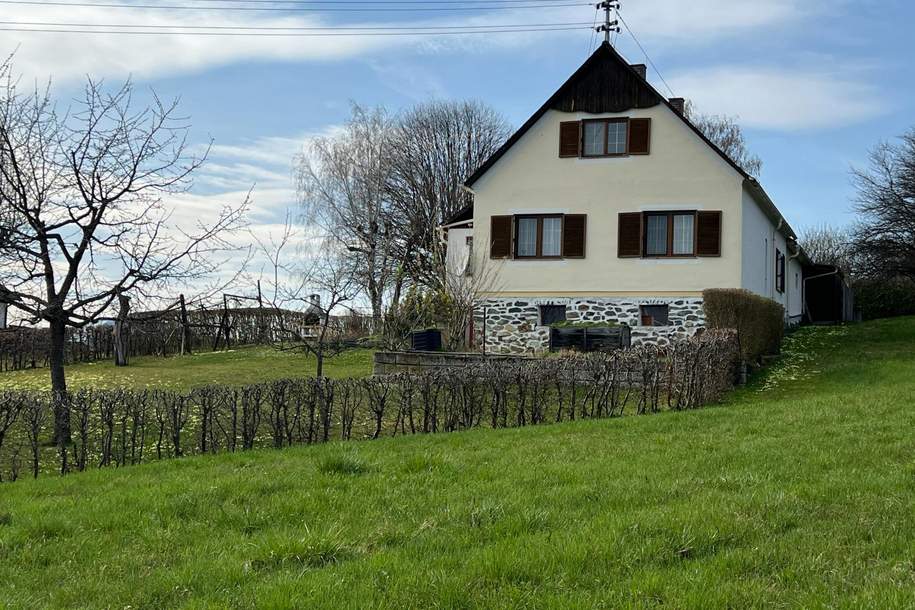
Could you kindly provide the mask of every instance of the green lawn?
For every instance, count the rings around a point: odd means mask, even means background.
[[[241,385],[282,378],[313,376],[315,372],[316,362],[314,357],[298,352],[281,351],[268,347],[252,347],[219,352],[201,352],[182,357],[141,357],[132,359],[129,367],[115,367],[112,361],[78,364],[67,367],[68,384],[74,389],[85,387],[167,387],[177,391],[208,384],[222,384]],[[325,375],[332,377],[368,376],[372,369],[372,351],[365,349],[348,350],[325,362]],[[0,373],[0,389],[50,389],[50,380],[48,368]]]
[[[0,607],[263,608],[422,608],[914,608],[915,597],[915,318],[841,327],[804,329],[791,337],[785,358],[765,376],[732,396],[726,405],[696,411],[495,431],[491,430],[196,458],[0,486]]]

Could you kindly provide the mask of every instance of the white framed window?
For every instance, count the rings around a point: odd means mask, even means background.
[[[622,121],[607,122],[607,149],[606,154],[611,155],[619,155],[626,154],[628,149],[628,122]]]
[[[695,229],[695,216],[692,214],[675,214],[673,217],[673,255],[692,255],[695,251],[694,245]]]
[[[558,217],[543,217],[542,249],[541,256],[548,257],[553,256],[558,257],[561,253],[562,218]]]
[[[606,131],[607,123],[603,121],[585,121],[583,124],[583,152],[584,156],[601,156],[605,154]]]
[[[538,223],[538,218],[518,218],[517,225],[517,256],[522,257],[533,257],[537,256]]]
[[[665,213],[664,215],[648,215],[646,218],[646,246],[645,251],[648,256],[662,256],[667,254],[667,238],[668,230],[667,225],[668,217]]]

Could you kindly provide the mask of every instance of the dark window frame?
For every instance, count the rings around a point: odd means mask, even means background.
[[[580,134],[581,140],[579,149],[581,158],[625,157],[630,155],[629,150],[629,145],[630,117],[614,117],[612,118],[586,119],[582,119],[581,123]],[[604,132],[603,154],[587,154],[585,151],[585,125],[588,123],[602,123],[606,124],[613,123],[626,123],[626,129],[625,151],[621,153],[608,153],[609,131],[605,126]]]
[[[642,213],[642,224],[643,228],[642,243],[642,258],[655,259],[697,258],[698,228],[698,214],[696,210],[688,211],[648,211]],[[667,216],[667,249],[665,254],[648,254],[648,242],[647,219],[651,216]],[[674,246],[674,216],[693,216],[693,229],[692,252],[687,254],[673,254]]]
[[[513,228],[515,237],[513,246],[514,258],[518,260],[558,260],[562,259],[562,241],[564,233],[564,214],[524,214],[514,215],[513,220]],[[520,255],[518,251],[519,241],[519,227],[521,219],[537,219],[537,230],[536,255]],[[543,237],[543,220],[547,218],[556,218],[560,219],[560,232],[559,255],[542,255]]]
[[[541,304],[538,308],[539,317],[541,326],[548,326],[556,322],[567,320],[568,306],[561,304]],[[544,309],[551,308],[555,310],[562,309],[562,315],[561,319],[557,319],[547,322],[544,315]]]
[[[780,249],[776,247],[775,254],[775,288],[778,293],[783,294],[785,291],[786,261],[785,254]]]
[[[670,323],[669,312],[670,308],[669,304],[643,304],[639,306],[640,324],[642,326],[655,327],[666,327],[671,325]],[[664,312],[663,323],[655,323],[656,317],[646,312],[646,310],[651,308],[663,308]],[[651,323],[646,323],[646,319],[650,320]]]

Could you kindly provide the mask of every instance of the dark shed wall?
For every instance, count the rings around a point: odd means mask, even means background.
[[[811,323],[839,323],[853,320],[854,301],[852,291],[845,281],[843,274],[835,267],[823,265],[813,265],[804,269],[805,287],[805,312],[807,321]]]

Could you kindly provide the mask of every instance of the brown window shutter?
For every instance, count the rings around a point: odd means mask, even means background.
[[[560,122],[560,134],[559,157],[578,157],[579,153],[581,140],[580,131],[580,121],[573,121],[569,122]]]
[[[512,245],[512,233],[513,217],[509,215],[505,216],[491,216],[491,231],[490,238],[491,244],[490,253],[490,257],[494,259],[507,258],[511,257]]]
[[[566,258],[585,258],[586,224],[586,215],[577,215],[565,215],[563,221],[562,256]]]
[[[721,211],[699,211],[697,214],[697,227],[696,252],[698,256],[721,256]]]
[[[650,151],[650,129],[651,119],[647,118],[640,118],[636,119],[631,119],[629,125],[629,153],[635,155],[647,155]]]
[[[620,213],[618,217],[618,257],[640,257],[642,253],[642,214],[637,212],[635,213]]]

